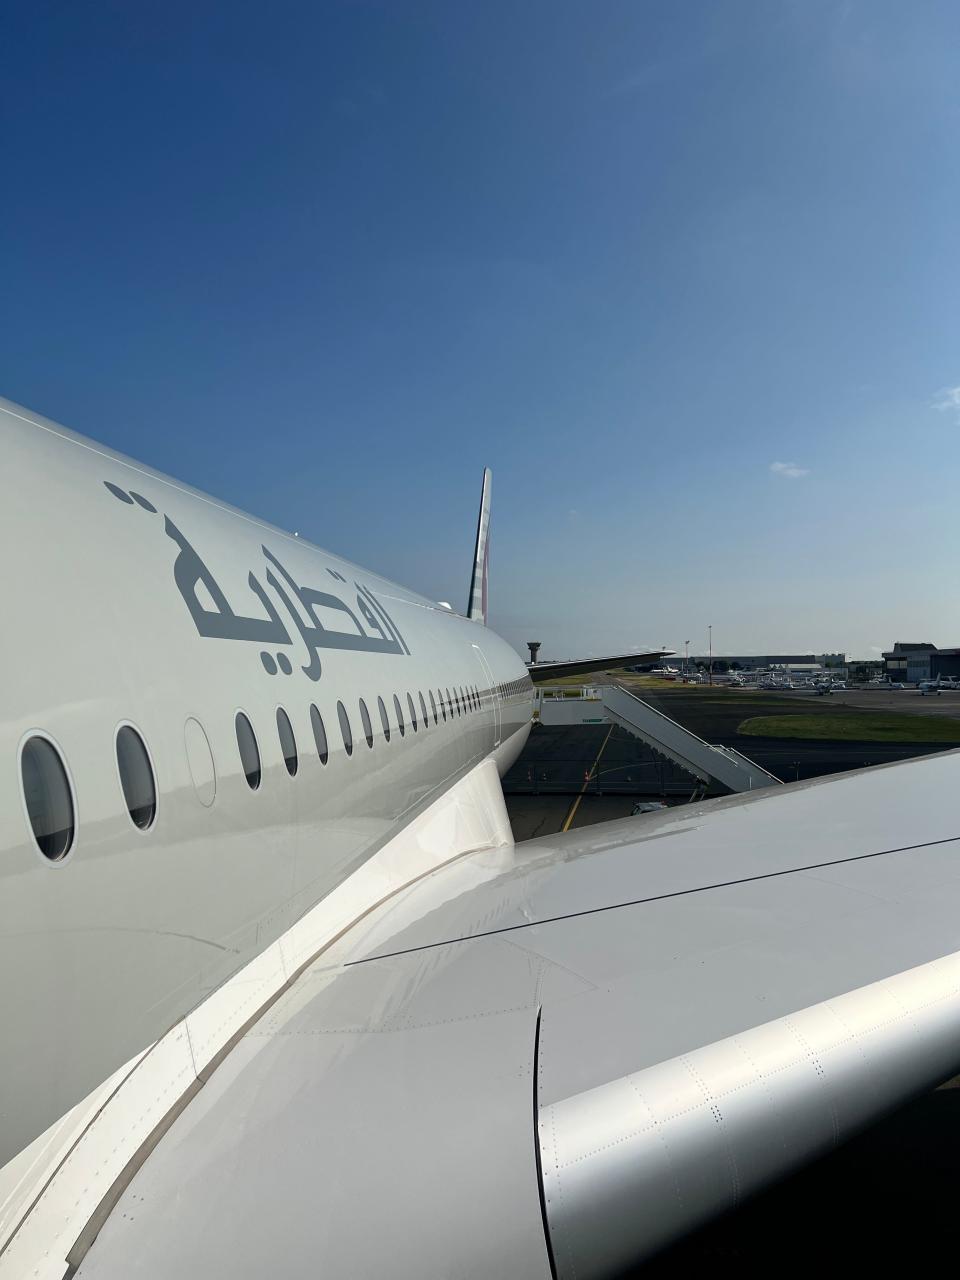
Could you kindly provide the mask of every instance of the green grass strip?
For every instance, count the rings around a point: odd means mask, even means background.
[[[907,742],[938,742],[960,744],[960,720],[947,717],[904,714],[866,713],[756,716],[745,720],[738,727],[738,734],[749,736],[802,739]]]

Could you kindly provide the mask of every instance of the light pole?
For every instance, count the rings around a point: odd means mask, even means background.
[[[689,640],[685,640],[684,643],[685,647],[684,666],[684,674],[686,678],[689,674],[689,665],[688,660]]]
[[[709,650],[709,677],[708,682],[711,687],[712,685],[712,624],[708,624]]]

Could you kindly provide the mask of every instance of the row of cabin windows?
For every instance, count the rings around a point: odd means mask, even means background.
[[[461,687],[452,689],[428,690],[430,714],[422,691],[418,691],[416,701],[410,691],[405,694],[407,718],[400,697],[394,692],[392,699],[396,730],[403,738],[408,724],[414,733],[429,726],[431,713],[434,724],[481,710],[484,694],[474,686]],[[235,725],[239,752],[244,775],[251,789],[256,790],[260,784],[262,772],[258,743],[252,724],[243,711],[236,714]],[[285,766],[292,777],[298,772],[299,756],[294,732],[287,712],[281,706],[276,713],[278,735]],[[318,757],[323,765],[328,764],[329,752],[325,725],[317,706],[310,704],[310,718]],[[337,714],[345,755],[352,756],[354,748],[353,729],[347,709],[342,701],[337,701]],[[375,735],[373,721],[366,701],[360,697],[358,704],[363,738],[368,748],[373,748]],[[377,706],[384,741],[390,743],[393,728],[385,699],[378,695]]]
[[[527,675],[517,680],[497,685],[498,693],[502,699],[518,696],[531,693],[534,688],[533,682],[529,675]]]
[[[62,861],[73,845],[76,823],[74,798],[64,762],[51,739],[36,733],[23,744],[20,761],[24,802],[34,838],[41,853],[51,861]],[[132,823],[144,832],[154,824],[157,808],[157,789],[153,766],[143,738],[132,725],[120,725],[115,741],[117,767],[123,799]],[[481,709],[485,693],[472,686],[427,691],[434,725]],[[258,789],[263,771],[257,739],[249,718],[240,710],[234,722],[242,770],[250,789]],[[407,720],[398,694],[391,695],[398,733],[405,737],[407,721],[414,732],[429,725],[430,717],[422,690],[415,701],[409,691],[406,695]],[[295,735],[288,713],[280,706],[276,713],[277,734],[285,766],[292,777],[298,772],[299,759]],[[310,720],[319,761],[325,766],[330,758],[325,727],[317,706],[310,704]],[[354,742],[350,718],[342,701],[337,702],[337,712],[344,749],[348,757],[353,754]],[[362,730],[368,749],[374,745],[374,730],[367,703],[361,697],[359,707]],[[391,740],[391,725],[386,703],[379,695],[376,702],[385,742]]]

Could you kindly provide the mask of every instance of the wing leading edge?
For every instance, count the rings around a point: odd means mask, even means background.
[[[655,651],[608,656],[599,658],[591,657],[555,662],[528,664],[528,672],[533,683],[540,684],[565,676],[578,675],[600,670],[619,669],[629,665],[637,665],[646,664],[672,655],[673,651],[659,650]]]

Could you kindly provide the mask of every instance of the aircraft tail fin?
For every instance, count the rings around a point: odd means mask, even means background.
[[[467,616],[471,619],[486,624],[488,612],[489,521],[490,517],[490,499],[492,472],[487,467],[484,471],[473,568],[467,611]]]

